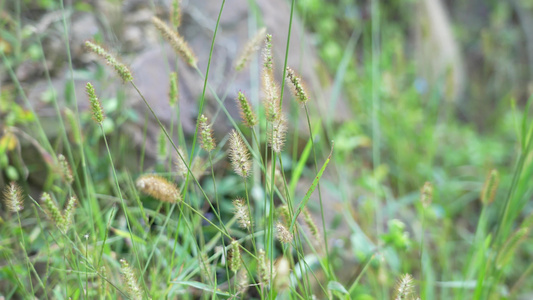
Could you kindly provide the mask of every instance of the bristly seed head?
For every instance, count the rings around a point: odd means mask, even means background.
[[[175,185],[171,183],[161,176],[149,174],[150,175],[143,175],[137,179],[136,184],[137,188],[142,192],[160,201],[172,203],[178,203],[182,200],[181,195],[179,189]]]
[[[208,152],[210,152],[216,148],[216,144],[212,134],[211,125],[208,124],[208,119],[202,114],[198,120],[199,124],[200,135],[202,148]]]
[[[266,28],[261,28],[256,34],[256,35],[247,42],[240,55],[236,62],[235,67],[236,71],[239,71],[243,69],[246,65],[253,53],[259,49],[261,44],[265,38]]]
[[[319,243],[320,241],[320,233],[318,228],[312,217],[311,213],[309,211],[306,206],[302,212],[304,217],[304,221],[305,223],[308,227],[315,240],[315,242]]]
[[[397,283],[396,290],[396,295],[395,300],[401,300],[410,299],[414,291],[412,290],[414,289],[413,282],[413,277],[409,274],[405,274],[400,277],[400,278]]]
[[[169,103],[171,107],[175,106],[178,103],[179,99],[179,84],[178,77],[176,72],[172,72],[170,75],[170,80],[169,99]]]
[[[309,99],[299,77],[295,75],[294,71],[288,67],[287,66],[286,72],[287,70],[287,78],[288,80],[291,84],[294,94],[297,99],[302,105],[306,103]]]
[[[179,27],[181,24],[182,15],[181,6],[181,0],[174,0],[172,1],[171,14],[171,20],[172,24],[175,28],[179,28]]]
[[[279,87],[273,76],[273,74],[267,70],[263,70],[262,75],[262,88],[264,95],[263,101],[265,109],[265,114],[267,121],[272,122],[279,120],[281,113],[281,108],[279,96]]]
[[[123,276],[124,282],[126,286],[127,291],[130,297],[135,300],[142,300],[143,298],[142,291],[139,285],[133,269],[124,258],[120,260],[121,266],[121,272]]]
[[[247,229],[251,229],[252,225],[252,223],[249,212],[244,200],[239,198],[238,198],[233,201],[233,204],[235,208],[235,215],[237,216],[237,220],[241,228]]]
[[[230,156],[233,167],[235,172],[242,177],[245,178],[249,175],[249,172],[251,168],[251,162],[249,159],[249,153],[247,148],[244,142],[238,133],[234,129],[230,134]]]
[[[425,208],[429,207],[432,201],[433,195],[433,185],[429,181],[425,183],[421,190],[421,201],[424,207]]]
[[[264,68],[270,72],[273,72],[273,66],[272,45],[272,35],[270,34],[266,34],[265,39],[265,47],[263,51],[263,64]]]
[[[182,148],[178,146],[178,150],[179,154],[175,152],[175,163],[177,170],[178,175],[183,179],[187,178],[188,169],[186,165],[187,158]]]
[[[71,184],[74,180],[73,174],[69,164],[63,154],[59,154],[58,157],[59,164],[61,168],[62,174],[63,179],[69,184]]]
[[[293,236],[291,232],[280,222],[279,221],[276,225],[277,231],[277,235],[280,242],[284,244],[290,243],[293,239]]]
[[[271,126],[268,126],[268,133],[269,143],[273,151],[277,153],[281,152],[283,148],[285,140],[285,135],[287,128],[286,123],[284,118],[281,114],[278,120],[272,122]]]
[[[132,74],[129,69],[123,64],[118,61],[114,56],[107,52],[104,48],[89,41],[85,41],[85,45],[87,49],[101,57],[105,59],[110,66],[112,66],[125,83],[133,80]]]
[[[241,116],[245,125],[250,128],[256,125],[258,122],[257,118],[251,106],[251,105],[245,96],[241,91],[240,92],[239,90],[237,99],[236,99],[240,109]]]
[[[258,273],[260,281],[261,284],[266,285],[269,283],[270,279],[270,264],[268,263],[267,262],[265,250],[261,249],[259,250],[258,261]]]
[[[161,34],[170,44],[176,53],[180,55],[190,66],[195,67],[197,66],[197,60],[192,50],[182,37],[178,33],[166,25],[163,21],[156,17],[152,17],[152,22],[156,28]]]
[[[103,109],[99,100],[96,95],[94,88],[92,84],[88,82],[86,85],[86,91],[89,98],[91,111],[92,112],[93,120],[99,124],[100,125],[101,125],[105,117],[103,111]]]
[[[498,171],[494,169],[489,174],[484,184],[481,194],[481,200],[484,205],[486,205],[491,204],[494,200],[499,183],[499,176]]]
[[[65,233],[67,232],[71,225],[74,217],[75,208],[76,208],[78,202],[76,197],[72,196],[73,197],[70,197],[67,203],[67,205],[64,211],[63,218],[64,218],[64,222],[61,227],[60,225],[60,230]]]
[[[16,213],[17,213],[23,209],[23,200],[22,191],[20,187],[14,182],[11,182],[4,190],[4,200],[9,211]]]
[[[44,192],[41,197],[41,201],[45,210],[46,213],[51,221],[63,232],[63,230],[66,226],[65,227],[66,222],[56,203],[55,202],[48,193]]]
[[[235,240],[231,242],[231,251],[229,257],[229,264],[231,271],[237,273],[238,271],[241,267],[241,256],[239,243]]]

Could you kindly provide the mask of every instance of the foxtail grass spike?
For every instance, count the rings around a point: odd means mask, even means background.
[[[235,208],[235,215],[237,216],[237,220],[241,228],[247,229],[251,229],[252,225],[252,222],[246,205],[244,200],[239,198],[238,198],[233,201],[233,204]]]
[[[262,87],[264,95],[263,103],[265,108],[265,115],[268,122],[274,122],[280,118],[281,114],[281,108],[279,94],[279,87],[273,76],[272,72],[266,71],[268,70],[263,70],[261,78],[262,78]]]
[[[301,79],[297,76],[293,70],[288,67],[287,66],[286,72],[287,70],[287,78],[290,83],[293,90],[294,94],[297,99],[302,105],[306,103],[309,99],[301,81]]]
[[[291,218],[289,209],[287,205],[283,205],[278,208],[278,210],[279,214],[285,226],[290,226],[290,221],[291,223],[292,218]]]
[[[277,236],[280,242],[284,244],[290,243],[293,239],[293,235],[292,234],[287,228],[287,227],[280,222],[279,221],[276,225],[277,231]]]
[[[421,191],[421,202],[425,208],[429,207],[431,204],[433,197],[433,185],[430,183],[432,182],[426,182],[422,188]]]
[[[171,6],[172,4],[171,10],[171,14],[170,16],[172,24],[177,30],[181,24],[182,15],[181,6],[181,0],[173,0]]]
[[[200,272],[205,282],[211,283],[212,275],[211,265],[210,265],[206,254],[205,253],[201,253],[198,257],[199,261],[199,264]]]
[[[178,203],[182,200],[180,192],[178,188],[172,183],[171,183],[161,176],[148,174],[150,175],[143,175],[137,179],[136,184],[137,188],[142,192],[160,201],[172,203]]]
[[[176,165],[178,175],[183,179],[185,179],[187,175],[188,171],[188,169],[186,165],[187,157],[186,157],[184,152],[181,147],[178,147],[178,149],[179,155],[177,152],[175,155],[175,167]]]
[[[258,259],[258,273],[260,281],[261,284],[266,285],[269,283],[270,279],[270,264],[267,262],[266,255],[265,251],[262,249],[259,250]]]
[[[247,290],[249,286],[249,281],[248,272],[246,269],[242,269],[238,272],[237,277],[237,289],[239,293],[239,294],[244,295]]]
[[[318,228],[312,217],[311,213],[309,211],[306,206],[302,212],[304,217],[304,221],[307,226],[308,227],[316,242],[319,242],[320,240],[320,233]]]
[[[520,228],[514,233],[510,236],[500,250],[496,258],[496,268],[500,269],[512,262],[513,257],[516,255],[516,250],[520,245],[527,237],[529,233],[530,229],[528,228]]]
[[[241,258],[240,247],[238,242],[234,240],[231,244],[231,252],[229,258],[229,262],[230,270],[234,272],[235,273],[239,272],[238,271],[241,267]]]
[[[97,96],[96,95],[93,85],[91,83],[87,83],[86,86],[86,91],[89,98],[90,105],[92,116],[94,121],[101,125],[105,117],[104,116],[103,109],[99,100]]]
[[[277,153],[281,153],[284,145],[285,140],[285,136],[287,128],[285,120],[283,116],[280,116],[279,119],[272,122],[271,126],[268,126],[268,133],[269,143],[273,151]]]
[[[250,128],[256,125],[258,122],[257,118],[251,106],[251,105],[245,96],[240,90],[238,93],[237,102],[239,107],[242,120],[245,125]]]
[[[193,52],[189,46],[185,41],[177,32],[173,30],[157,17],[153,17],[152,21],[157,30],[159,31],[165,40],[167,40],[176,53],[182,57],[186,63],[195,68],[197,64],[197,59]]]
[[[175,106],[178,103],[179,99],[179,84],[178,77],[176,72],[172,72],[170,75],[170,79],[169,98],[169,103],[171,107]]]
[[[261,44],[265,38],[266,28],[261,28],[255,35],[255,36],[248,41],[243,49],[236,62],[235,67],[236,70],[239,71],[243,69],[251,58],[254,52],[255,52],[260,48]]]
[[[74,180],[73,174],[69,164],[64,155],[63,154],[59,154],[58,157],[59,164],[61,169],[63,179],[69,184],[71,184]]]
[[[160,162],[162,162],[167,158],[168,154],[168,149],[167,138],[163,130],[160,130],[160,132],[158,138],[158,150],[157,157]]]
[[[244,142],[238,133],[234,129],[230,134],[230,156],[233,168],[236,173],[245,179],[248,176],[251,168],[251,162],[249,159],[249,153]]]
[[[23,208],[23,200],[22,191],[20,187],[15,182],[11,182],[4,190],[4,199],[6,206],[7,207],[9,211],[16,213],[20,212]]]
[[[215,149],[216,145],[213,135],[211,127],[212,126],[208,124],[208,119],[202,114],[199,119],[199,126],[201,142],[202,148],[208,152],[210,152]]]
[[[78,202],[76,197],[73,196],[69,198],[69,199],[63,215],[64,221],[60,229],[65,233],[68,232],[69,228],[73,221],[75,210],[77,203]]]
[[[489,174],[484,184],[484,186],[481,195],[481,200],[484,205],[486,205],[491,204],[494,200],[499,183],[499,176],[498,171],[494,169]]]
[[[66,222],[62,214],[57,205],[48,193],[44,192],[41,197],[41,201],[45,210],[45,211],[49,218],[62,232],[65,227]]]
[[[143,300],[142,289],[138,283],[137,278],[132,267],[128,263],[125,259],[120,259],[121,267],[121,272],[123,276],[124,282],[127,291],[131,299],[139,300]]]
[[[272,45],[272,35],[268,34],[266,34],[265,39],[265,46],[263,52],[263,65],[266,70],[271,73],[273,72],[273,66]]]
[[[400,277],[400,278],[397,283],[396,288],[396,295],[394,299],[397,300],[402,300],[411,299],[412,296],[414,292],[413,277],[409,274],[405,274]]]
[[[108,65],[112,66],[120,77],[125,83],[133,80],[133,77],[128,67],[117,60],[114,56],[109,53],[102,47],[89,41],[86,41],[85,44],[88,50],[94,53],[103,58],[107,61]]]

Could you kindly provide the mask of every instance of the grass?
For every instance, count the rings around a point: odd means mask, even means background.
[[[316,33],[325,44],[319,47],[327,66],[336,72],[327,113],[319,112],[316,96],[308,93],[298,74],[299,66],[287,66],[293,17],[298,13],[307,20],[331,12],[332,6],[309,1],[309,10],[292,0],[283,65],[271,67],[267,42],[260,38],[263,55],[258,61],[255,51],[242,71],[261,69],[261,78],[239,97],[243,119],[234,119],[226,107],[228,91],[219,92],[210,81],[210,70],[221,17],[232,6],[221,0],[208,57],[198,58],[208,62],[204,72],[172,32],[165,32],[161,23],[154,21],[166,43],[172,43],[204,85],[197,103],[197,123],[193,136],[186,136],[181,125],[179,104],[168,105],[175,115],[169,125],[161,121],[125,66],[119,63],[122,58],[101,54],[97,73],[87,76],[95,87],[88,95],[75,94],[73,87],[77,74],[68,43],[72,7],[59,2],[47,8],[59,10],[68,63],[67,102],[63,108],[55,92],[50,98],[60,135],[48,136],[46,122],[29,100],[16,69],[28,55],[22,44],[37,45],[40,53],[31,59],[47,66],[42,36],[23,37],[21,20],[26,3],[18,2],[12,7],[0,2],[1,11],[13,11],[12,21],[2,21],[1,38],[14,46],[0,50],[9,85],[0,93],[4,132],[0,140],[0,161],[5,189],[3,210],[0,214],[0,296],[5,298],[74,299],[110,298],[157,299],[241,298],[247,299],[402,299],[517,299],[532,292],[530,232],[533,221],[530,204],[531,152],[533,126],[529,114],[531,98],[523,108],[508,96],[492,129],[484,132],[458,119],[451,103],[442,102],[444,92],[437,87],[423,94],[411,83],[417,80],[413,61],[404,53],[401,26],[385,20],[391,12],[378,1],[372,1],[370,21],[351,24],[337,34],[349,36],[349,42],[342,45],[330,31]],[[105,96],[106,73],[116,78],[116,84],[137,93],[161,130],[157,145],[150,144],[145,122],[140,155],[131,154],[131,140],[120,131],[125,119],[132,118],[125,102]],[[353,117],[341,123],[335,121],[339,95],[345,94]],[[231,130],[219,141],[214,141],[212,128],[221,124],[220,115],[226,116]],[[29,164],[21,151],[34,147],[41,159]],[[204,110],[209,94],[215,99],[217,113],[211,116]],[[146,162],[145,148],[157,149],[157,162]],[[27,174],[44,173],[40,184],[26,181]],[[91,100],[91,113],[78,110],[78,102]],[[258,10],[251,16],[252,28],[262,27]],[[281,110],[282,101],[290,101],[290,111]],[[275,82],[274,73],[288,80]],[[51,86],[50,74],[45,66],[47,80]]]

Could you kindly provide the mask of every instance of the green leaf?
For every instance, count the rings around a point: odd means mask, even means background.
[[[328,290],[335,291],[339,292],[345,295],[347,295],[349,294],[345,287],[340,283],[336,281],[330,281],[328,284]]]
[[[129,239],[132,237],[135,243],[140,243],[144,245],[146,244],[144,240],[141,238],[133,234],[130,235],[130,233],[119,229],[113,228],[110,229],[117,235],[121,237]]]
[[[217,289],[216,290],[212,287],[203,283],[192,281],[171,281],[171,283],[179,284],[184,285],[190,286],[208,292],[213,292],[218,295],[220,296],[224,296],[229,297],[232,295],[230,294]]]

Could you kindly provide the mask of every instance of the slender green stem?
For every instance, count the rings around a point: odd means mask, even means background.
[[[332,279],[336,278],[330,264],[329,251],[327,232],[323,204],[321,190],[320,182],[318,182],[317,187],[318,191],[321,216],[322,226],[324,238],[325,253],[326,263],[328,270],[328,279]],[[307,104],[304,104],[309,133],[313,152],[315,173],[318,173],[318,165],[316,152],[316,148],[313,135],[313,132],[310,120],[309,112]]]
[[[113,161],[110,150],[105,133],[104,129],[100,123],[99,125],[105,144],[108,155],[108,157],[112,171],[117,192],[119,196],[126,221],[128,228],[132,245],[136,259],[139,269],[143,269],[140,261],[136,245],[135,239],[133,238],[133,234],[130,222],[129,220],[127,207],[121,191],[120,185],[118,181],[118,176],[117,176]],[[147,293],[146,284],[143,277],[141,277],[141,281],[144,287],[144,292],[147,297],[149,296]]]

